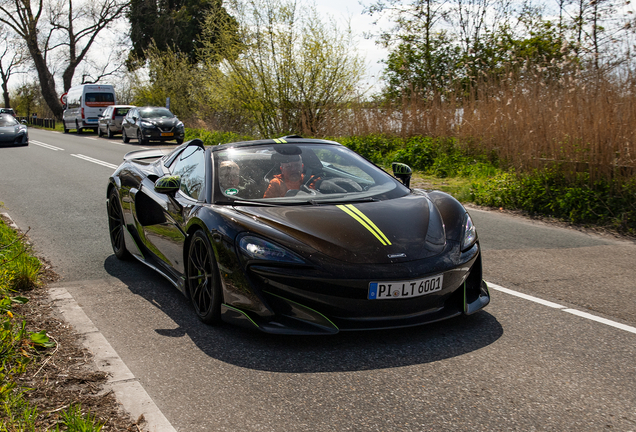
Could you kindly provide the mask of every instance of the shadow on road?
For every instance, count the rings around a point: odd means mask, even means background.
[[[142,297],[177,323],[178,327],[171,329],[155,329],[156,333],[165,337],[182,337],[186,335],[207,355],[215,359],[240,367],[273,372],[294,373],[336,372],[370,370],[399,367],[433,362],[466,354],[490,345],[502,336],[503,328],[494,316],[485,311],[469,316],[463,316],[437,323],[404,329],[360,332],[343,332],[333,336],[304,337],[271,335],[244,329],[225,324],[216,327],[204,325],[196,317],[189,302],[177,289],[155,272],[138,262],[120,262],[112,255],[103,263],[107,272],[127,285],[131,292]]]

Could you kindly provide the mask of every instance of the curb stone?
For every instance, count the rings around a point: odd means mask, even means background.
[[[78,334],[83,345],[93,353],[93,362],[98,370],[105,372],[109,375],[103,389],[113,391],[117,400],[130,415],[132,419],[136,419],[143,415],[144,420],[143,429],[148,432],[177,432],[160,410],[120,357],[78,304],[66,288],[58,287],[48,289],[48,294],[52,304],[68,323],[72,325]],[[7,212],[0,213],[5,218],[13,229],[20,230]]]
[[[94,356],[93,361],[98,370],[106,372],[108,376],[107,382],[104,387],[108,390],[113,390],[117,399],[134,420],[142,415],[145,420],[144,428],[149,432],[177,432],[175,430],[116,352],[105,338],[99,331],[70,294],[65,288],[51,288],[48,293],[52,303],[62,315],[66,321],[72,325],[79,334],[83,345],[91,351]]]

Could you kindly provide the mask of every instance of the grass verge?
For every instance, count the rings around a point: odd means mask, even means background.
[[[41,430],[99,432],[107,421],[98,418],[72,399],[59,409],[44,411],[39,408],[40,403],[36,403],[47,399],[57,404],[59,399],[46,390],[49,380],[43,371],[52,357],[59,349],[58,342],[47,334],[47,330],[33,329],[33,323],[20,313],[28,304],[41,284],[40,278],[43,268],[42,263],[33,253],[26,239],[26,234],[22,234],[11,227],[4,219],[0,218],[0,432],[43,431]],[[36,304],[37,312],[31,311],[33,316],[42,316],[42,309]],[[58,391],[64,386],[58,381],[54,383]],[[125,428],[113,430],[130,430]]]

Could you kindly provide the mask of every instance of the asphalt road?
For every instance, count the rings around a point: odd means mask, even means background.
[[[113,256],[108,237],[105,200],[107,179],[126,152],[138,148],[136,141],[125,145],[119,140],[98,139],[95,135],[62,134],[31,129],[29,148],[0,148],[0,200],[17,224],[28,232],[37,250],[49,259],[63,279],[56,285],[67,289],[114,348],[177,431],[380,431],[601,430],[636,431],[636,334],[576,315],[572,311],[584,312],[635,328],[636,324],[636,245],[632,242],[566,229],[497,212],[471,210],[483,247],[485,280],[492,283],[562,305],[558,309],[493,289],[493,302],[479,314],[427,326],[401,330],[343,334],[319,338],[275,337],[228,326],[208,327],[198,322],[185,299],[165,280],[137,262],[120,262]]]

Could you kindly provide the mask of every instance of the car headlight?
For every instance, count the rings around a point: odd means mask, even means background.
[[[260,238],[252,236],[244,236],[239,243],[239,248],[242,254],[248,259],[274,261],[283,263],[304,264],[303,260],[292,252],[270,242]]]
[[[462,243],[461,247],[462,251],[466,250],[471,247],[477,240],[477,234],[476,229],[470,216],[467,212],[465,215],[463,235]]]
[[[176,128],[181,129],[185,128],[184,127],[184,126],[183,122],[179,122],[176,124]]]
[[[148,128],[153,128],[154,126],[154,124],[150,122],[146,121],[141,121],[140,124],[141,127]]]

